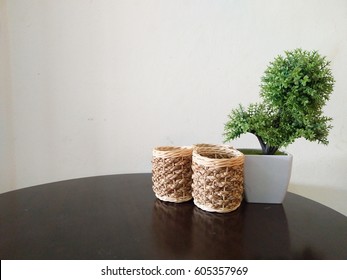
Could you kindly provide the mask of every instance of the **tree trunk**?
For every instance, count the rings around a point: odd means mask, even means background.
[[[278,148],[279,147],[275,147],[267,145],[260,136],[256,135],[257,138],[261,146],[263,154],[266,155],[273,155],[277,152]]]

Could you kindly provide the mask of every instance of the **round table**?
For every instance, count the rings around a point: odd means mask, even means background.
[[[282,205],[242,203],[236,211],[226,214],[208,213],[196,207],[192,201],[178,204],[159,201],[152,192],[151,173],[100,176],[76,179],[35,186],[0,194],[0,259],[90,259],[129,259],[133,260],[144,259],[277,259],[347,259],[347,217],[319,203],[288,192]]]

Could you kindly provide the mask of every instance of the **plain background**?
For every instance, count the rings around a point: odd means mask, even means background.
[[[258,100],[260,79],[269,62],[285,51],[300,47],[307,50],[317,50],[329,60],[336,80],[334,91],[324,113],[334,118],[328,147],[300,139],[285,149],[294,155],[292,178],[289,190],[320,202],[347,215],[347,186],[346,182],[347,150],[346,114],[347,74],[347,1],[339,0],[153,0],[0,0],[0,192],[56,181],[89,176],[123,173],[151,172],[151,155],[153,146],[166,145],[189,145],[197,143],[222,143],[224,124],[230,111],[240,103],[245,105]],[[253,135],[245,135],[231,143],[236,147],[259,147]]]

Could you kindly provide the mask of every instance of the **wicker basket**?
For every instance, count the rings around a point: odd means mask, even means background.
[[[224,145],[199,144],[194,146],[192,162],[193,175],[192,192],[195,205],[200,208],[206,211],[213,212],[225,213],[233,211],[239,207],[242,201],[243,195],[244,171],[244,155],[240,152],[230,146]]]
[[[192,147],[163,146],[161,147],[157,147],[153,149],[152,169],[152,174],[153,190],[157,198],[163,201],[174,202],[178,203],[187,201],[192,199],[192,191],[191,187],[192,181]]]

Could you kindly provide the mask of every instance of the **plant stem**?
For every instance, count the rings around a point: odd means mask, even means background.
[[[270,146],[265,143],[261,137],[255,134],[255,135],[257,138],[261,146],[263,154],[266,155],[273,155],[277,152],[278,148],[279,147],[276,147]]]
[[[257,138],[261,146],[261,148],[263,152],[264,155],[266,150],[266,145],[260,136],[259,136],[255,134],[255,135]]]

